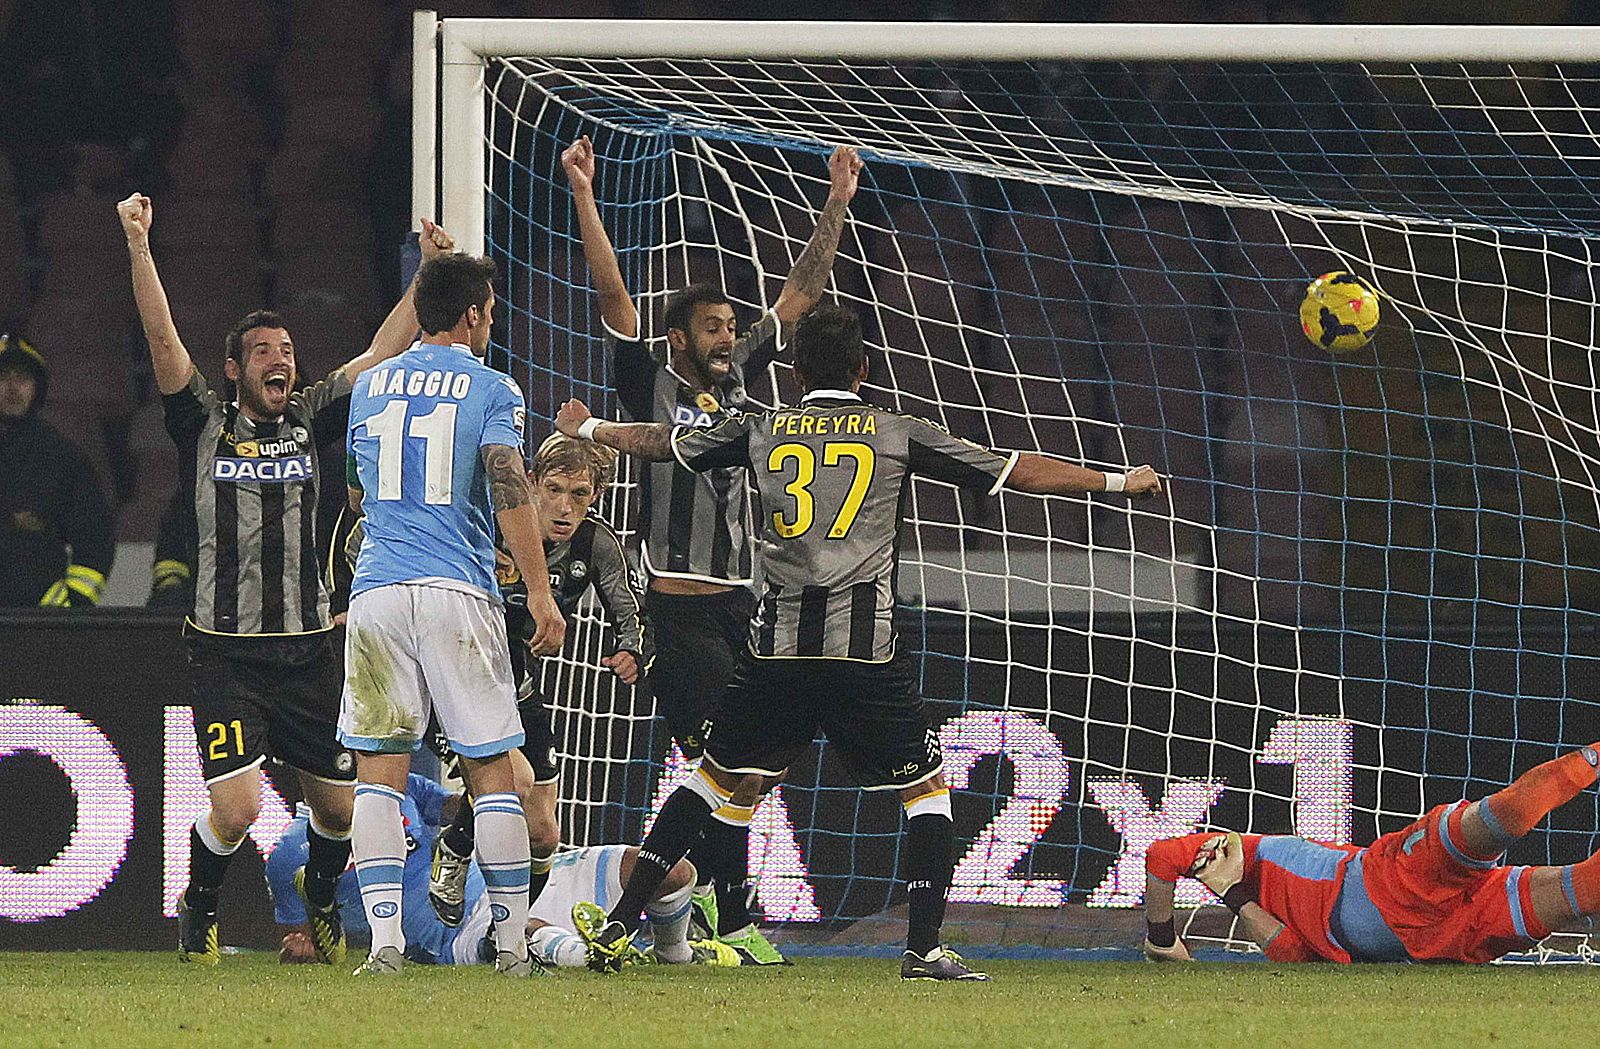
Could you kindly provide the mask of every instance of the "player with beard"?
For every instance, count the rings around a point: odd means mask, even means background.
[[[794,371],[805,392],[799,406],[753,412],[703,427],[593,420],[584,404],[570,400],[557,414],[557,429],[655,462],[671,460],[694,472],[743,465],[758,489],[763,590],[737,669],[706,722],[706,754],[695,774],[669,796],[645,841],[623,894],[608,914],[583,904],[573,917],[596,969],[614,970],[628,954],[642,902],[749,778],[776,783],[822,730],[864,790],[896,791],[904,808],[909,935],[900,973],[910,980],[986,980],[939,941],[954,860],[952,810],[939,741],[918,690],[916,669],[897,640],[894,618],[899,529],[906,490],[915,474],[994,496],[1004,489],[1048,496],[1104,491],[1144,496],[1161,492],[1161,480],[1149,465],[1109,474],[1031,453],[1000,453],[958,438],[933,423],[868,404],[859,395],[869,369],[858,318],[837,306],[818,305],[795,325]]]
[[[134,292],[170,434],[179,448],[180,482],[197,535],[195,598],[184,628],[192,677],[194,722],[210,804],[190,832],[190,881],[179,902],[179,959],[213,965],[221,962],[216,903],[227,866],[258,814],[261,766],[268,754],[295,769],[312,813],[309,854],[301,886],[319,961],[337,964],[346,951],[335,895],[335,881],[349,861],[354,761],[334,735],[341,677],[330,639],[329,595],[320,569],[315,523],[319,486],[317,447],[341,435],[354,377],[406,349],[418,327],[413,284],[383,323],[366,351],[312,385],[298,389],[294,344],[281,316],[263,309],[248,314],[227,334],[223,393],[208,384],[178,335],[149,244],[154,209],[149,197],[135,194],[116,205],[130,254]],[[428,258],[454,247],[445,231],[424,220],[421,251]]]
[[[667,297],[664,360],[651,353],[640,331],[639,318],[598,211],[595,190],[596,157],[588,137],[582,137],[560,157],[572,191],[585,252],[610,345],[618,397],[629,419],[679,425],[712,425],[746,411],[748,382],[765,375],[784,341],[783,332],[817,303],[825,288],[862,165],[854,148],[837,147],[828,158],[829,192],[812,237],[796,261],[775,303],[743,336],[737,335],[737,319],[724,291],[709,284],[694,284]],[[644,607],[656,630],[657,657],[651,678],[656,698],[684,755],[693,760],[704,754],[703,724],[733,671],[753,609],[754,550],[745,470],[735,467],[696,473],[670,460],[646,465],[641,484],[642,563],[649,581]],[[782,964],[784,959],[753,924],[748,909],[748,837],[759,785],[754,780],[735,793],[734,802],[708,825],[691,858],[706,882],[694,895],[701,922],[755,964]]]

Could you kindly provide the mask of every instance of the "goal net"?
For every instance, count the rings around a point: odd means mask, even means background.
[[[1161,500],[972,498],[925,479],[909,489],[898,584],[902,630],[944,744],[959,843],[949,925],[956,942],[1055,946],[1136,944],[1145,846],[1156,838],[1214,826],[1364,843],[1442,802],[1489,793],[1532,765],[1600,734],[1594,691],[1600,548],[1595,340],[1599,76],[1587,65],[1421,62],[979,60],[953,56],[934,59],[608,57],[504,53],[481,60],[483,242],[506,274],[500,352],[544,421],[568,395],[616,415],[610,366],[558,151],[582,134],[596,142],[602,211],[649,335],[660,339],[663,297],[692,279],[721,282],[748,323],[774,301],[827,196],[825,153],[836,142],[859,146],[866,162],[829,291],[862,316],[873,358],[868,400],[927,417],[976,442],[1113,468],[1149,462],[1171,480]],[[902,934],[901,815],[893,797],[858,793],[825,744],[804,759],[758,816],[750,859],[765,917],[841,943],[890,942]],[[633,840],[683,767],[650,703],[595,670],[605,630],[588,614],[552,673],[563,752],[563,817],[568,841]],[[1380,290],[1383,318],[1370,347],[1336,358],[1304,338],[1296,312],[1306,282],[1334,269],[1356,273]],[[1596,848],[1594,795],[1571,804],[1512,849],[1513,863],[1575,862]],[[750,382],[757,401],[793,401],[794,379],[784,365]],[[602,507],[625,532],[634,516],[626,483]],[[1228,941],[1229,925],[1202,909],[1190,932]],[[1180,906],[1210,899],[1196,882],[1183,883]]]

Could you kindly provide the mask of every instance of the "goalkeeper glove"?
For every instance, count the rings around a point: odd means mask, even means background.
[[[1189,962],[1194,960],[1181,938],[1175,938],[1172,945],[1162,948],[1146,938],[1142,946],[1143,953],[1147,960],[1158,962]]]
[[[51,585],[45,592],[39,603],[40,607],[64,608],[71,607],[92,607],[98,605],[103,595],[106,578],[103,573],[89,567],[69,563],[65,576]]]

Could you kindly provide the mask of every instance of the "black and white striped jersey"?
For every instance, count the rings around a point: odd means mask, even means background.
[[[706,426],[679,426],[673,430],[672,449],[678,465],[696,471],[745,466],[755,484],[763,588],[750,641],[757,657],[825,657],[883,663],[894,656],[893,605],[903,490],[915,474],[994,494],[999,491],[1020,453],[1004,455],[957,437],[930,421],[870,406],[848,391],[818,390],[807,395],[800,406],[746,414]]]
[[[562,615],[570,620],[585,593],[593,589],[614,632],[616,650],[633,652],[642,670],[647,671],[654,657],[654,643],[644,617],[640,595],[634,590],[632,567],[617,533],[604,521],[591,515],[580,522],[570,539],[561,542],[543,541],[551,591]],[[528,606],[528,587],[509,552],[497,548],[496,576],[505,602],[509,634],[524,647],[536,630]]]
[[[726,585],[750,585],[753,574],[753,551],[747,483],[743,470],[735,467],[692,472],[673,462],[647,464],[643,471],[640,499],[643,567],[649,576],[679,578]],[[734,344],[729,379],[713,392],[696,391],[669,366],[652,355],[643,339],[627,340],[609,332],[616,390],[629,419],[704,427],[740,415],[747,405],[746,378],[763,374],[779,352],[780,324],[770,311]]]
[[[185,388],[164,397],[165,426],[179,448],[180,491],[190,500],[197,540],[196,587],[190,622],[205,632],[241,635],[292,635],[318,632],[330,628],[329,597],[315,541],[319,485],[317,446],[343,433],[347,414],[337,409],[350,395],[351,383],[342,370],[291,395],[286,413],[276,421],[256,423],[240,412],[237,403],[225,403],[196,370]]]

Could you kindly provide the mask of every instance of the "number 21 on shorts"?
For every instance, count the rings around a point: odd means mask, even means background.
[[[243,737],[242,723],[240,719],[234,719],[226,723],[220,722],[212,722],[207,725],[205,734],[208,741],[207,753],[210,760],[224,760],[230,755],[229,747],[231,735],[232,753],[241,757],[245,752],[245,745]]]

